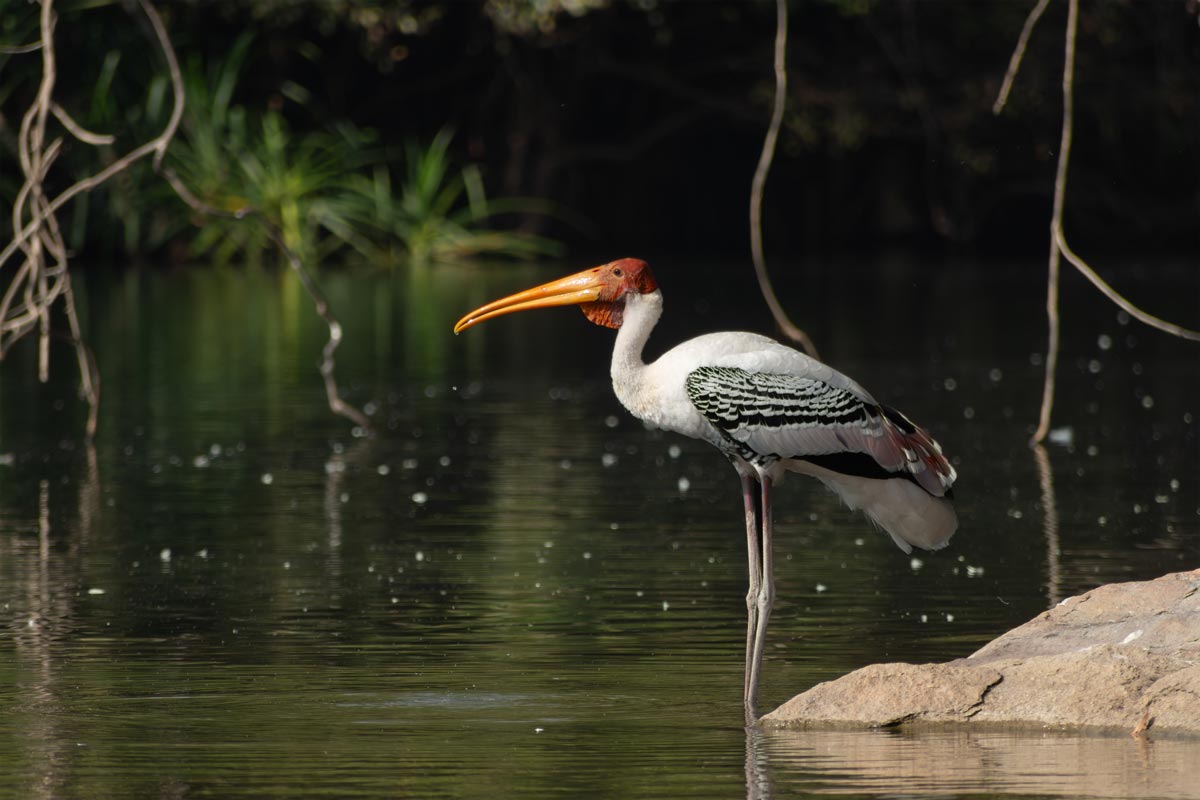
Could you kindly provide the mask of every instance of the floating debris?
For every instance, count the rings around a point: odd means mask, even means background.
[[[1067,446],[1073,444],[1074,438],[1074,429],[1070,425],[1049,430],[1048,438],[1052,443]]]
[[[261,483],[265,485],[271,485],[273,482],[273,475],[268,472],[262,474],[260,478]]]

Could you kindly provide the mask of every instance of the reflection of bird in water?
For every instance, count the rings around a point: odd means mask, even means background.
[[[457,333],[489,318],[526,309],[577,304],[592,322],[618,330],[610,368],[616,397],[634,416],[650,424],[712,443],[731,460],[741,479],[745,511],[749,567],[748,613],[744,697],[747,719],[752,722],[766,631],[773,600],[771,488],[788,470],[816,477],[852,508],[861,510],[908,553],[914,545],[932,550],[945,545],[958,525],[950,497],[956,474],[934,439],[900,412],[880,404],[853,380],[811,357],[759,335],[740,332],[713,333],[688,340],[646,365],[641,352],[662,311],[662,295],[646,262],[635,259],[622,259],[494,301],[464,316],[454,328]]]

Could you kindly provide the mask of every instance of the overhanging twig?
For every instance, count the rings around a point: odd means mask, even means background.
[[[1142,310],[1119,293],[1068,246],[1063,227],[1063,214],[1069,162],[1073,135],[1073,82],[1078,21],[1078,0],[1068,0],[1068,16],[1065,35],[1063,71],[1062,75],[1063,109],[1060,144],[1055,177],[1053,207],[1050,225],[1050,242],[1046,304],[1048,323],[1048,339],[1042,402],[1037,427],[1031,439],[1032,444],[1040,444],[1049,432],[1055,392],[1055,380],[1060,341],[1059,294],[1060,263],[1062,256],[1112,302],[1143,323],[1170,334],[1193,341],[1200,341],[1200,332],[1171,323]],[[1018,70],[1031,32],[1049,0],[1040,0],[1026,20],[993,110],[998,114],[1003,108]]]
[[[785,64],[787,29],[787,13],[786,0],[776,0],[777,24],[774,53],[775,95],[772,117],[765,137],[761,154],[752,180],[750,200],[750,231],[752,260],[761,292],[777,324],[788,338],[798,343],[813,357],[819,357],[816,348],[809,336],[791,321],[778,300],[767,272],[763,251],[761,213],[764,186],[773,160],[779,131],[782,122],[786,100],[787,77]]]
[[[313,303],[317,313],[326,324],[329,331],[329,338],[323,349],[319,369],[323,381],[330,410],[368,431],[372,429],[370,421],[362,411],[342,399],[335,375],[336,362],[335,353],[342,340],[342,327],[333,313],[325,296],[298,256],[286,243],[278,226],[258,210],[248,206],[232,211],[221,209],[205,202],[192,193],[172,168],[164,167],[159,172],[183,202],[195,211],[206,216],[229,219],[243,220],[253,218],[262,225],[296,274]]]

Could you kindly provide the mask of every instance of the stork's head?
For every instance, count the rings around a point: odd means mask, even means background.
[[[455,334],[491,317],[529,309],[565,305],[579,305],[587,318],[596,324],[612,328],[620,328],[626,299],[631,294],[649,294],[657,290],[657,284],[647,263],[639,259],[625,258],[586,270],[489,303],[464,316],[454,327]]]

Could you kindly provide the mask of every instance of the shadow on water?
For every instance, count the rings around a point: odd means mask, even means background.
[[[45,388],[31,383],[33,354],[15,351],[0,372],[0,600],[7,637],[0,654],[0,787],[16,796],[369,796],[796,797],[838,794],[1090,797],[1196,797],[1183,777],[1198,752],[1194,743],[1007,731],[743,732],[740,712],[745,557],[736,477],[706,446],[641,428],[614,401],[605,374],[611,335],[570,312],[511,316],[475,337],[448,335],[457,313],[550,273],[527,268],[327,275],[326,288],[347,329],[339,370],[352,401],[371,407],[381,433],[363,440],[327,412],[314,365],[325,333],[286,274],[209,270],[93,276],[86,288],[88,326],[105,379],[105,406],[95,451],[77,445],[82,418],[66,368]],[[909,558],[817,487],[793,478],[777,494],[779,595],[764,667],[763,706],[870,662],[955,659],[1063,598],[1107,581],[1149,578],[1195,565],[1200,549],[1200,478],[1193,398],[1200,362],[1192,348],[1131,327],[1100,303],[1071,305],[1055,444],[1031,452],[1026,443],[1040,388],[1039,272],[1028,266],[931,273],[899,262],[871,266],[883,297],[862,296],[863,269],[848,264],[801,301],[828,359],[932,428],[956,460],[961,531],[948,550]],[[761,328],[753,289],[675,291],[666,265],[667,318],[651,349],[718,327]],[[1156,285],[1168,313],[1195,315],[1196,275],[1164,268]],[[834,299],[854,290],[862,299],[851,321]]]

